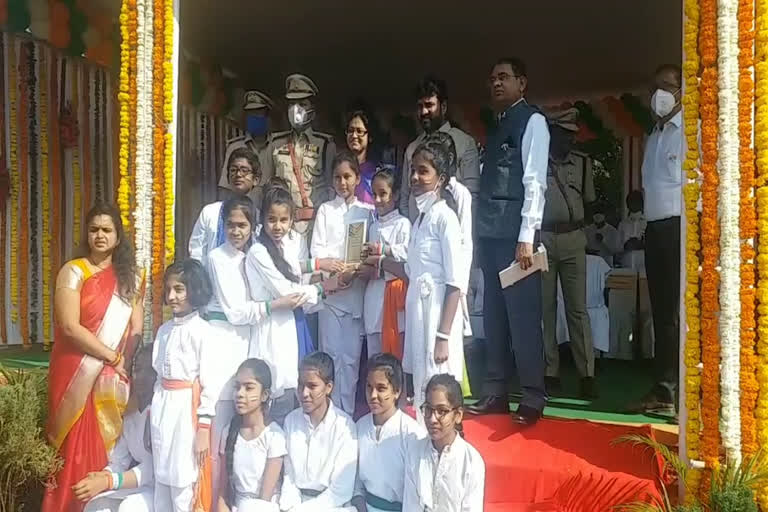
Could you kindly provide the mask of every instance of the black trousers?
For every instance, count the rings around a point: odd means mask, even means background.
[[[537,272],[505,289],[501,288],[498,273],[514,261],[517,242],[516,237],[508,239],[481,239],[481,265],[485,278],[484,301],[484,324],[486,339],[486,366],[487,370],[484,394],[507,396],[509,371],[513,354],[522,393],[521,405],[542,411],[546,402],[546,394],[544,385],[545,367],[542,327],[542,306],[541,273]]]
[[[657,383],[664,383],[673,388],[677,386],[679,373],[679,345],[680,329],[679,318],[680,284],[680,216],[656,221],[648,222],[645,237],[645,262],[653,320],[655,341],[655,376]]]

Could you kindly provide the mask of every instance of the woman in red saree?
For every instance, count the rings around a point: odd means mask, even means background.
[[[141,294],[130,241],[125,237],[118,210],[110,205],[98,204],[88,212],[85,222],[86,229],[83,254],[87,256],[66,262],[58,274],[54,299],[55,329],[55,344],[51,357],[49,375],[49,414],[47,432],[49,441],[64,459],[64,466],[56,476],[56,482],[46,492],[43,503],[43,512],[80,512],[85,504],[75,498],[72,487],[90,472],[99,471],[107,464],[109,452],[122,432],[122,418],[129,394],[129,385],[123,362],[130,358],[141,335],[142,323]]]

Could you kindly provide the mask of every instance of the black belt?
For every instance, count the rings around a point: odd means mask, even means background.
[[[301,494],[313,498],[319,496],[323,491],[316,490],[314,489],[299,489]]]
[[[583,222],[566,222],[544,223],[541,229],[542,232],[546,232],[558,234],[563,234],[568,233],[579,230],[583,228]]]
[[[403,508],[402,503],[389,501],[375,495],[366,490],[365,493],[365,502],[369,505],[375,508],[389,512],[402,512]]]

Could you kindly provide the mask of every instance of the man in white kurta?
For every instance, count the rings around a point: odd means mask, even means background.
[[[479,452],[458,434],[452,444],[445,447],[441,454],[435,449],[429,437],[411,441],[407,447],[405,469],[406,467],[403,507],[402,512],[483,512],[485,474],[485,464]]]
[[[340,410],[331,401],[324,419],[314,428],[309,417],[302,409],[295,409],[286,417],[284,427],[287,440],[288,455],[285,460],[284,476],[280,499],[280,510],[292,512],[355,512],[355,508],[347,506],[353,496],[357,470],[358,450],[356,427],[350,416]]]
[[[403,504],[404,485],[406,470],[407,445],[412,440],[426,438],[426,431],[423,426],[399,409],[381,426],[376,426],[371,412],[357,421],[358,451],[358,475],[355,487],[355,496],[360,496],[365,499],[368,512],[384,512],[391,509],[377,508],[375,505],[382,500],[395,504]]]
[[[354,410],[362,342],[360,337],[363,333],[362,317],[363,307],[364,283],[359,279],[355,279],[348,288],[341,290],[327,297],[324,302],[324,307],[318,314],[319,349],[329,354],[333,360],[336,372],[332,396],[333,401],[343,410],[351,414]],[[370,223],[373,206],[361,202],[352,195],[350,203],[338,195],[336,198],[321,205],[317,212],[311,239],[310,252],[313,258],[332,258],[345,259],[347,225],[362,221]]]

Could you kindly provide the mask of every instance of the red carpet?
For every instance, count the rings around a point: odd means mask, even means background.
[[[543,419],[533,428],[522,428],[512,424],[507,416],[497,415],[468,419],[464,422],[465,438],[475,446],[484,458],[486,467],[485,512],[519,512],[573,510],[596,512],[597,505],[581,508],[559,508],[553,496],[557,495],[592,494],[610,497],[612,492],[630,489],[641,489],[658,497],[657,482],[658,466],[653,453],[627,444],[611,445],[612,441],[625,434],[651,434],[649,426],[631,427],[594,423],[584,420]]]

